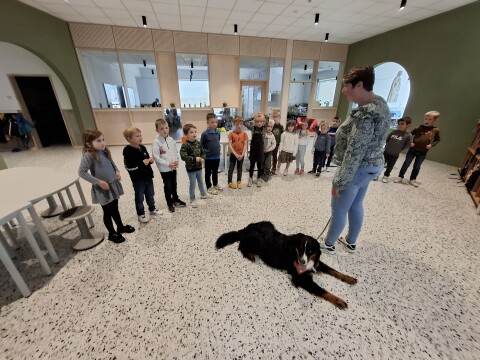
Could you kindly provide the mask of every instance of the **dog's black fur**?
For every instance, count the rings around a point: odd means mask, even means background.
[[[272,223],[267,221],[251,224],[239,231],[228,232],[220,236],[216,242],[216,248],[219,249],[239,241],[240,243],[238,248],[247,259],[255,262],[255,255],[259,256],[266,264],[274,268],[285,270],[292,276],[292,282],[296,287],[300,287],[314,295],[322,297],[336,306],[342,309],[347,308],[347,303],[341,299],[330,293],[318,285],[313,281],[312,273],[317,271],[324,272],[341,280],[351,285],[357,283],[356,279],[337,271],[320,261],[321,250],[318,241],[312,237],[301,233],[290,235],[283,234],[276,230]],[[301,264],[304,266],[309,266],[308,270],[300,274],[297,270],[296,264]]]

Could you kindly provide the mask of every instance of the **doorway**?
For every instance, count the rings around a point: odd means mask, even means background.
[[[45,147],[52,145],[71,144],[70,138],[51,83],[49,76],[14,76],[12,80],[16,82],[19,91],[23,100],[19,102],[24,103],[28,111],[29,116],[35,126],[42,146]]]
[[[256,112],[261,112],[266,113],[267,105],[267,89],[268,83],[265,81],[240,81],[241,91],[241,115],[244,119],[248,119],[252,117]]]

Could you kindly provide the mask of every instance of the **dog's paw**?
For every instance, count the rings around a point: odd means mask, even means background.
[[[357,283],[357,279],[349,276],[346,276],[345,282],[350,285],[355,285]]]
[[[340,309],[346,309],[348,308],[348,304],[346,302],[339,298],[338,297],[334,303],[334,305]]]

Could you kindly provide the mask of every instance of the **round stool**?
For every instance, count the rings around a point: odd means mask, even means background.
[[[85,218],[94,211],[94,207],[86,205],[87,206],[78,206],[67,210],[60,215],[60,220],[65,221],[70,221],[74,220],[76,221],[81,234],[81,238],[78,243],[73,246],[73,249],[79,251],[86,250],[94,247],[101,243],[104,239],[104,233],[92,230],[89,229],[87,224]]]

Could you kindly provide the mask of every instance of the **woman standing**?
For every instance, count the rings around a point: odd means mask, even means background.
[[[323,247],[326,252],[331,254],[335,253],[335,244],[337,239],[345,245],[348,251],[352,252],[356,251],[356,244],[363,222],[363,203],[369,184],[382,171],[384,161],[383,150],[390,122],[390,111],[385,100],[372,92],[374,81],[374,70],[372,66],[362,68],[353,68],[344,75],[342,92],[349,101],[357,103],[359,107],[352,111],[349,117],[337,130],[334,161],[339,166],[332,182],[332,197],[331,201],[332,211],[331,223]],[[348,214],[349,226],[348,233],[345,239],[339,237],[346,223]]]

